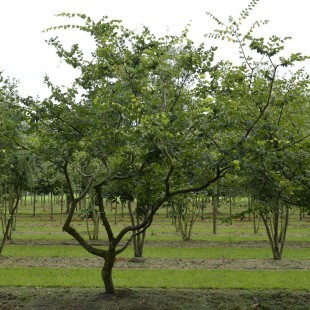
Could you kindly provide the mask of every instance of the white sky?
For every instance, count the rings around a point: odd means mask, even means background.
[[[50,37],[57,35],[63,38],[67,37],[73,39],[72,43],[83,41],[83,37],[77,32],[66,32],[62,35],[59,31],[42,34],[42,29],[67,22],[53,15],[57,13],[66,12],[85,13],[96,20],[107,14],[111,19],[121,19],[126,27],[139,30],[142,25],[147,25],[156,35],[175,34],[180,33],[184,26],[191,21],[191,38],[195,41],[203,41],[203,34],[212,31],[216,25],[213,21],[206,16],[205,12],[210,11],[216,16],[225,21],[229,15],[236,16],[248,4],[249,0],[160,0],[153,1],[131,0],[12,0],[0,0],[0,71],[4,71],[5,75],[16,78],[20,81],[20,93],[24,96],[28,95],[44,97],[49,93],[42,81],[45,74],[49,75],[52,80],[60,84],[69,84],[72,73],[67,67],[61,64],[53,48],[48,46],[44,41]],[[299,52],[310,55],[310,42],[309,38],[310,20],[309,16],[310,0],[261,0],[252,15],[251,22],[260,19],[267,19],[271,22],[263,28],[266,35],[274,34],[282,36],[292,36],[293,39],[288,46],[289,52]],[[222,51],[230,55],[232,46],[230,46]]]

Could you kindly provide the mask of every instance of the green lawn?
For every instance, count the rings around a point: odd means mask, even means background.
[[[144,252],[144,257],[158,259],[177,259],[182,258],[195,259],[272,259],[272,254],[268,242],[263,248],[261,241],[268,241],[262,222],[258,234],[253,233],[253,223],[248,221],[234,221],[231,226],[218,220],[218,235],[212,235],[212,222],[210,218],[205,221],[197,221],[193,227],[192,242],[182,242],[180,233],[175,231],[175,227],[171,223],[171,219],[165,217],[165,208],[156,216],[152,225],[147,232],[146,241],[152,241],[152,246],[146,245]],[[252,271],[219,269],[215,270],[197,269],[186,270],[150,269],[136,269],[119,270],[115,269],[113,275],[116,287],[177,288],[222,288],[310,290],[310,270],[256,270]],[[4,268],[0,268],[0,286],[50,286],[103,287],[100,275],[100,269],[88,268],[40,268],[36,267],[28,268]],[[60,214],[55,214],[54,220],[50,220],[48,212],[41,212],[35,217],[31,216],[31,206],[21,207],[23,214],[18,214],[16,230],[13,234],[13,240],[72,240],[71,236],[66,233],[62,232]],[[85,251],[81,246],[69,245],[11,245],[7,244],[4,249],[3,255],[11,257],[95,257]],[[290,248],[289,242],[310,242],[310,226],[308,221],[300,221],[297,213],[291,216],[288,229],[287,244],[284,250],[283,259],[304,260],[310,260],[310,247],[304,247]],[[73,224],[87,240],[86,223],[77,218]],[[115,234],[129,222],[119,215],[117,224],[112,226]],[[132,257],[134,253],[131,246],[119,257]],[[100,227],[100,238],[107,238],[102,226]],[[239,246],[241,242],[251,242],[251,247]],[[114,223],[113,212],[108,211],[112,223]],[[217,242],[216,247],[212,246],[207,242]],[[227,208],[220,209],[227,216]],[[170,246],[162,246],[168,243],[175,242]],[[204,241],[199,243],[194,241]]]
[[[146,246],[144,252],[144,257],[155,258],[213,258],[242,259],[251,259],[255,258],[264,259],[272,258],[271,248],[249,248],[227,247],[205,247],[201,248],[197,247],[150,247]],[[94,257],[90,254],[80,246],[50,245],[27,246],[17,245],[7,245],[4,250],[3,255],[18,257]],[[310,255],[310,248],[301,249],[285,249],[284,251],[283,258],[292,259],[309,259]],[[120,254],[120,257],[132,257],[133,251],[130,246],[126,251]]]
[[[260,271],[224,270],[207,270],[203,269],[187,270],[143,270],[115,270],[113,275],[115,284],[119,288],[123,287],[164,288],[208,288],[263,289],[310,290],[310,271]],[[102,287],[103,285],[100,276],[100,269],[60,268],[41,268],[33,267],[31,268],[0,268],[0,286],[33,286],[56,287]]]

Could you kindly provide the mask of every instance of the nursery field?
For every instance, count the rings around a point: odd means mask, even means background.
[[[157,215],[152,226],[147,230],[145,249],[141,258],[133,258],[133,248],[130,247],[118,257],[113,274],[115,284],[118,289],[117,295],[112,297],[104,294],[100,271],[103,264],[102,259],[89,254],[61,229],[65,215],[60,214],[59,206],[54,206],[52,220],[49,208],[38,208],[34,217],[31,205],[21,205],[17,216],[16,227],[11,240],[8,241],[0,258],[0,309],[106,309],[186,309],[310,309],[310,218],[306,214],[301,221],[298,210],[291,212],[286,244],[282,260],[274,260],[262,222],[257,233],[254,233],[252,218],[247,217],[228,223],[222,220],[229,215],[228,206],[220,206],[217,223],[217,234],[213,234],[211,212],[207,209],[202,220],[199,216],[193,227],[191,240],[184,241],[164,208]],[[115,231],[121,229],[130,220],[115,207],[110,210],[111,221],[115,221]],[[77,216],[74,222],[75,227],[82,231],[84,238],[88,237],[85,221]],[[99,227],[99,240],[90,241],[103,247],[107,241],[103,228]],[[234,212],[242,211],[243,206],[236,206]]]

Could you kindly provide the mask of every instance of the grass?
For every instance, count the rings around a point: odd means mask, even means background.
[[[212,234],[211,221],[205,222],[198,221],[193,227],[192,240],[201,240],[217,242],[229,242],[233,243],[240,242],[245,242],[268,241],[265,230],[262,224],[258,233],[254,235],[253,228],[253,224],[247,221],[239,222],[234,222],[230,225],[218,222],[218,232],[216,235]],[[42,239],[51,240],[69,240],[73,238],[62,231],[62,229],[59,218],[52,221],[48,218],[49,214],[45,214],[45,217],[27,217],[23,216],[18,219],[17,229],[12,236],[16,239],[27,240],[38,240]],[[175,231],[175,227],[171,223],[171,219],[161,215],[156,218],[153,224],[149,229],[147,233],[147,241],[180,241],[181,237],[180,233]],[[302,222],[293,218],[288,229],[287,241],[292,242],[310,242],[309,226],[309,222]],[[75,221],[74,226],[87,238],[86,226],[84,221]],[[120,222],[114,226],[115,234],[125,225],[130,223],[123,218],[119,217]],[[106,236],[102,227],[100,233],[101,238]]]
[[[214,270],[194,269],[196,270],[143,270],[114,270],[114,281],[116,286],[120,288],[132,287],[139,288],[213,288],[256,289],[276,289],[299,290],[309,290],[310,286],[310,271],[268,271]],[[100,270],[91,268],[90,269],[68,268],[1,268],[1,277],[0,286],[32,286],[55,287],[102,287],[103,285],[100,276]]]
[[[267,248],[258,248],[218,247],[190,247],[192,248],[184,247],[179,248],[175,247],[145,247],[144,256],[150,258],[195,258],[200,259],[205,258],[214,259],[218,258],[235,259],[252,259],[256,258],[261,259],[265,259],[272,258],[271,249]],[[7,245],[4,249],[3,255],[18,257],[95,257],[79,246],[54,245],[35,246]],[[301,249],[284,249],[283,259],[309,259],[310,255],[310,248]],[[119,255],[122,257],[132,257],[133,251],[131,247]]]
[[[236,234],[234,235],[222,234],[220,233],[216,235],[210,234],[198,235],[193,232],[192,239],[194,241],[201,241],[233,243],[252,242],[264,241],[268,241],[267,236],[265,235],[257,235],[253,234],[240,236]],[[62,232],[60,228],[57,230],[52,232],[48,230],[39,233],[35,233],[29,234],[29,231],[25,232],[18,231],[13,234],[14,241],[15,240],[73,240],[73,237],[64,232]],[[158,241],[162,241],[173,242],[182,241],[181,235],[177,233],[173,235],[147,234],[146,240],[154,242]],[[301,236],[287,235],[287,242],[310,242],[310,235],[299,235]],[[87,239],[88,237],[87,232],[81,235]],[[289,244],[286,245],[289,246]]]
[[[162,247],[145,247],[144,257],[157,258],[207,258],[214,259],[218,258],[235,259],[255,259],[253,258],[263,259],[272,258],[271,249],[267,248],[253,248],[221,247],[190,248]],[[283,258],[296,259],[309,259],[310,255],[310,248],[305,249],[287,249],[284,251]]]
[[[43,212],[40,207],[35,217],[31,217],[32,208],[30,204],[26,206],[22,205],[18,214],[17,229],[12,238],[24,240],[38,240],[42,239],[49,240],[70,240],[72,237],[62,232],[61,217],[59,213],[54,213],[54,220],[50,220],[50,216],[49,212]],[[192,240],[202,240],[218,242],[229,242],[233,243],[240,242],[250,242],[267,241],[266,233],[262,223],[258,234],[253,234],[253,223],[247,220],[241,221],[233,221],[231,226],[218,220],[218,235],[212,235],[212,222],[209,217],[206,221],[198,221],[194,224],[192,236]],[[171,224],[171,219],[165,216],[165,209],[161,209],[156,217],[152,225],[147,232],[147,241],[180,241],[181,237],[180,233],[175,231],[175,227]],[[309,226],[309,222],[305,221],[299,221],[298,213],[290,215],[290,224],[288,230],[287,241],[292,242],[310,242]],[[125,225],[129,224],[129,218],[118,213],[118,223],[114,226],[115,235]],[[83,231],[83,236],[87,237],[85,222],[77,219],[73,224],[79,231]],[[226,205],[221,206],[221,216],[228,217],[228,209]],[[111,223],[114,223],[114,214],[107,206],[107,213],[111,218]],[[240,211],[245,208],[240,207],[236,207],[235,211]],[[101,227],[101,236],[106,236]],[[59,207],[54,206],[55,211],[59,211]],[[64,213],[63,220],[67,217]],[[206,216],[210,217],[210,215],[206,213]],[[50,205],[47,204],[47,210]]]
[[[258,234],[253,234],[253,223],[248,221],[235,221],[230,225],[218,221],[218,235],[212,235],[212,221],[209,219],[195,223],[192,236],[193,240],[206,241],[203,248],[201,243],[192,242],[182,243],[180,234],[171,223],[171,219],[165,217],[165,209],[159,212],[147,233],[146,241],[152,241],[152,246],[145,246],[144,256],[149,258],[174,259],[185,258],[208,259],[218,259],[222,258],[231,259],[269,259],[273,257],[268,243],[263,247],[241,247],[235,244],[250,241],[252,246],[256,242],[267,241],[266,233],[262,223]],[[164,270],[134,269],[116,270],[112,273],[116,287],[157,288],[177,288],[266,289],[310,290],[310,270],[256,270],[252,271],[240,270],[207,270],[203,269],[179,270]],[[0,286],[96,287],[103,287],[99,269],[89,268],[41,268],[37,267],[27,268],[0,268]],[[31,216],[31,206],[21,207],[23,213],[18,213],[17,229],[13,234],[13,240],[72,240],[71,236],[66,233],[62,232],[60,214],[55,214],[53,221],[49,219],[50,214],[41,212],[34,217]],[[15,257],[75,257],[95,257],[87,252],[80,246],[52,245],[31,246],[33,245],[5,245],[3,255]],[[307,220],[299,222],[298,213],[291,215],[287,238],[288,242],[284,250],[283,259],[310,260],[310,248],[289,248],[289,242],[310,242],[309,224]],[[86,226],[84,222],[77,219],[73,224],[87,240]],[[119,215],[117,219],[121,221],[112,227],[115,234],[125,225],[130,223]],[[133,252],[132,248],[128,248],[120,257],[133,257]],[[160,241],[175,242],[173,246],[162,246]],[[207,242],[217,242],[216,247],[209,247]],[[100,228],[100,237],[105,239],[104,229]],[[109,212],[111,223],[114,223],[114,214]],[[228,211],[221,208],[222,213]],[[225,242],[225,246],[220,244]],[[232,246],[227,246],[230,242]],[[0,240],[2,236],[0,231]]]
[[[59,232],[61,233],[52,233],[28,234],[24,234],[14,233],[13,238],[13,240],[26,240],[24,241],[31,240],[58,240],[62,241],[73,240],[74,238],[69,235],[70,234]],[[85,237],[87,237],[86,234]]]

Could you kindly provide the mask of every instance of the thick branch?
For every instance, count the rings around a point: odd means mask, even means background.
[[[85,249],[90,253],[97,256],[104,257],[106,253],[106,251],[101,249],[96,248],[92,246],[88,243],[85,240],[74,228],[69,225],[65,225],[64,227],[64,231],[65,231],[71,235],[74,239],[78,241],[80,245],[82,245],[84,249]]]
[[[72,201],[76,200],[75,199],[73,190],[71,182],[68,171],[68,162],[66,161],[63,167],[62,167],[68,187],[69,193],[71,200]]]
[[[170,191],[169,198],[180,194],[184,194],[194,192],[198,192],[203,190],[210,186],[212,184],[219,180],[220,178],[224,177],[228,170],[234,168],[234,166],[229,166],[222,169],[220,169],[218,168],[216,176],[215,175],[212,179],[200,186],[185,188],[186,189],[181,189],[171,192]]]
[[[109,242],[113,242],[115,241],[111,227],[109,222],[106,216],[105,209],[104,209],[102,193],[101,187],[97,187],[96,185],[95,189],[95,193],[96,192],[99,210],[100,217],[104,226],[108,236]]]
[[[298,140],[297,140],[290,144],[282,147],[280,148],[275,149],[274,151],[280,151],[290,147],[303,141],[310,137],[310,134],[309,134],[304,137]]]
[[[165,196],[157,200],[156,204],[152,207],[150,212],[140,224],[128,226],[123,228],[119,233],[115,239],[116,244],[118,244],[123,237],[130,231],[134,231],[139,230],[143,228],[145,230],[150,226],[153,220],[153,218],[158,209],[162,206],[163,203],[169,199],[169,197],[170,196],[164,195]],[[143,231],[144,230],[140,231],[143,232]]]
[[[137,236],[143,234],[152,223],[152,221],[150,221],[144,228],[132,234],[125,244],[119,249],[116,251],[116,255],[117,255],[123,252],[130,244],[135,236]]]

